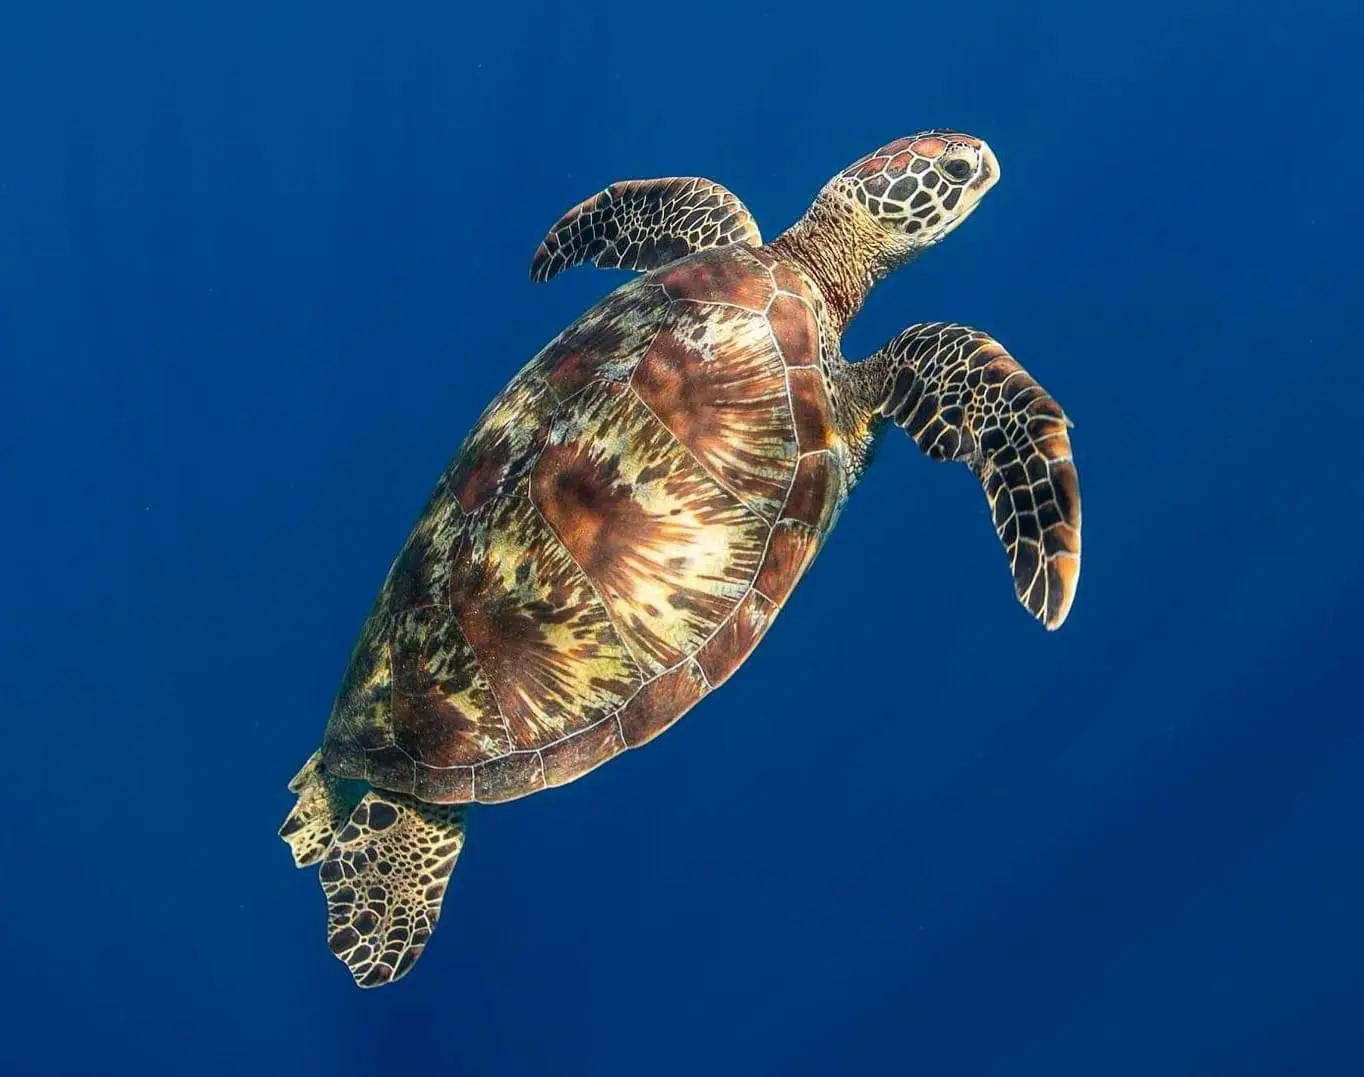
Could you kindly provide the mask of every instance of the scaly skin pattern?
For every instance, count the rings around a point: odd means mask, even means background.
[[[1008,556],[1018,600],[1051,631],[1061,626],[1069,614],[1078,583],[1081,555],[1081,501],[1065,411],[995,339],[968,326],[937,322],[910,326],[871,357],[849,368],[855,394],[865,402],[873,425],[891,421],[905,430],[932,460],[963,462],[982,484],[998,536]]]
[[[816,302],[805,277],[766,255],[734,245],[689,256],[625,285],[567,330],[526,366],[484,413],[441,481],[385,582],[353,656],[321,754],[327,773],[438,803],[499,802],[573,780],[618,753],[653,738],[731,674],[761,639],[819,548],[847,492],[848,449],[836,430],[821,354]]]
[[[588,262],[596,266],[641,270],[657,268],[694,252],[741,243],[756,247],[763,242],[756,222],[742,202],[721,184],[699,177],[673,177],[661,180],[619,181],[567,211],[549,231],[532,259],[531,279],[543,283],[573,266]]]
[[[827,183],[804,216],[767,246],[773,254],[805,269],[829,309],[824,325],[837,341],[875,283],[942,240],[967,217],[999,177],[998,161],[982,140],[952,132],[932,131],[894,141],[851,164]]]

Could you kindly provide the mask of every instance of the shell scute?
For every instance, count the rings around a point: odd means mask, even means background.
[[[617,719],[614,715],[545,748],[540,753],[544,770],[544,781],[547,786],[558,786],[573,780],[605,762],[626,748]]]
[[[449,482],[452,469],[447,469],[421,516],[391,566],[375,605],[375,610],[395,615],[413,609],[448,605],[447,592],[451,557],[462,536],[467,517],[451,490]]]
[[[810,284],[802,274],[786,262],[775,259],[771,271],[775,283],[780,292],[785,295],[789,295],[813,303],[813,294]]]
[[[524,370],[498,396],[483,413],[451,467],[448,483],[451,494],[465,513],[472,514],[490,499],[509,490],[533,463],[544,443],[547,422],[558,401],[554,390],[534,372]]]
[[[766,518],[773,521],[790,484],[797,452],[795,430],[790,416],[782,357],[775,349],[766,317],[742,309],[682,303],[674,305],[630,380],[631,387],[670,432],[721,483]]]
[[[510,751],[512,747],[505,724],[487,678],[448,608],[428,608],[403,614],[395,625],[393,648],[392,719],[394,742],[417,761],[440,769],[472,764]]]
[[[764,312],[776,290],[775,282],[766,267],[745,248],[723,247],[694,254],[654,272],[650,277],[674,300],[688,300],[701,303],[722,303],[740,307],[756,313]]]
[[[474,799],[482,803],[495,803],[517,798],[545,787],[544,768],[538,751],[520,751],[487,761],[474,768]]]
[[[355,776],[362,777],[383,788],[406,793],[413,793],[416,782],[416,763],[404,750],[394,745],[367,750],[364,754],[364,770]]]
[[[773,337],[786,367],[811,367],[818,365],[820,349],[820,333],[813,309],[802,298],[782,293],[775,297],[768,312]]]
[[[832,423],[832,411],[820,371],[812,366],[787,370],[792,412],[799,448],[802,453],[830,449],[838,438]]]
[[[765,633],[781,608],[757,590],[748,593],[726,622],[697,653],[696,661],[711,686],[716,688],[725,681],[749,655]]]
[[[451,600],[453,615],[485,675],[503,714],[513,749],[537,749],[618,708],[643,682],[638,669],[616,634],[601,599],[528,498],[520,495],[497,500],[473,523],[452,567]]]
[[[622,286],[579,319],[542,350],[527,366],[527,371],[551,386],[560,401],[570,398],[593,380],[626,381],[656,332],[668,308],[668,300],[661,289],[643,278]]]
[[[812,561],[820,548],[822,537],[821,532],[808,524],[789,517],[778,522],[774,529],[754,586],[760,592],[777,605],[784,603],[794,587]]]
[[[619,713],[618,718],[625,743],[630,747],[636,747],[649,741],[664,731],[708,693],[710,686],[694,658],[666,672],[644,686],[640,691]]]
[[[597,385],[575,400],[572,422],[555,429],[530,478],[530,497],[550,529],[605,602],[615,628],[647,677],[681,661],[714,631],[745,593],[757,571],[769,526],[720,485],[626,386]]]
[[[415,766],[415,784],[412,792],[414,796],[431,803],[463,804],[474,800],[474,768],[470,766],[440,768],[417,762]]]
[[[801,457],[784,512],[784,516],[809,525],[822,534],[827,532],[834,521],[842,493],[841,471],[830,453],[819,452]]]

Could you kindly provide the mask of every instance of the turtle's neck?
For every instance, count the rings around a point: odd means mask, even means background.
[[[888,264],[884,233],[872,220],[844,199],[822,192],[804,216],[768,245],[772,252],[795,261],[814,281],[824,296],[835,334],[840,335],[862,306],[869,291],[892,267]]]

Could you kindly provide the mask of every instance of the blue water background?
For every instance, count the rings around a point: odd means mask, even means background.
[[[5,512],[3,942],[0,1073],[25,1074],[857,1075],[1364,1075],[1364,775],[1361,228],[1364,8],[1343,3],[945,4],[491,4],[42,0],[0,11],[0,378]],[[1049,636],[1016,607],[980,492],[964,469],[928,463],[904,437],[890,437],[813,572],[740,675],[659,741],[565,789],[476,813],[435,940],[413,974],[392,989],[360,993],[326,949],[316,873],[295,871],[274,832],[291,803],[284,784],[316,743],[356,628],[433,481],[485,403],[533,351],[625,276],[582,269],[538,288],[525,271],[543,231],[566,207],[618,177],[703,173],[737,190],[772,236],[799,215],[827,176],[888,139],[940,124],[986,137],[1001,158],[1003,181],[948,243],[878,289],[844,341],[857,357],[918,319],[960,319],[997,335],[1071,413],[1084,496],[1085,568],[1071,621]]]

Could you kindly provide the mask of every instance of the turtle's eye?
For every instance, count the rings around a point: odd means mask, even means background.
[[[961,182],[968,179],[974,170],[972,165],[965,157],[954,157],[943,163],[942,170],[950,179]]]

